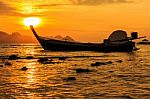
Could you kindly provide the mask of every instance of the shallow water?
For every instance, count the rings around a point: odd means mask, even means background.
[[[1,44],[0,47],[0,99],[38,99],[42,98],[46,99],[51,98],[81,98],[88,99],[86,98],[95,99],[102,99],[106,98],[111,99],[149,99],[150,97],[150,45],[138,45],[141,49],[137,51],[130,53],[121,53],[117,52],[111,53],[89,52],[58,52],[44,51],[40,45],[34,44]],[[53,60],[53,64],[50,63],[44,64],[36,61],[42,57],[47,57]],[[91,64],[97,62],[112,62],[109,64],[98,66],[91,66]],[[77,73],[76,70],[80,68],[83,69],[88,69],[92,71],[90,72]],[[17,55],[21,58],[14,60],[8,60],[9,55]],[[69,77],[75,77],[77,80],[65,80]],[[27,56],[33,56],[33,59],[26,59]],[[59,57],[68,57],[64,60],[60,60]],[[22,67],[27,67],[27,70],[21,70]],[[8,62],[13,65],[7,65]],[[117,61],[121,59],[123,61]]]

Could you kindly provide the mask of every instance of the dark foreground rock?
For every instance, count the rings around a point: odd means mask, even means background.
[[[34,57],[32,56],[27,56],[26,59],[34,59]]]
[[[8,59],[11,60],[15,60],[20,58],[16,55],[11,55],[11,57],[10,55]]]
[[[22,66],[21,71],[27,71],[29,69],[27,67],[23,67]]]
[[[39,58],[37,62],[41,62],[41,63],[49,60],[47,59],[49,58]]]
[[[124,62],[122,60],[117,60],[116,62],[120,63]]]
[[[96,63],[92,63],[91,66],[96,66],[107,65],[107,63],[103,62],[94,62]]]
[[[10,66],[13,64],[9,62],[5,62],[5,65]]]
[[[60,57],[57,59],[61,60],[65,60],[69,57]]]
[[[0,65],[0,67],[3,67],[3,65]]]
[[[66,81],[75,81],[76,79],[76,77],[69,77],[64,79]]]
[[[42,64],[58,64],[62,62],[56,62],[52,60],[54,59],[43,58],[39,58],[37,62],[41,63]]]
[[[107,61],[109,62],[96,62],[91,64],[91,66],[99,66],[103,65],[112,64],[114,62],[110,61]]]
[[[76,69],[76,73],[85,73],[92,72],[92,70],[86,69]]]

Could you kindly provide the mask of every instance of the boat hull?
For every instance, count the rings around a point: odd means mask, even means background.
[[[137,44],[149,45],[150,45],[150,42],[140,42]]]
[[[103,43],[99,44],[93,43],[83,43],[73,42],[63,41],[51,39],[49,40],[45,40],[40,38],[40,43],[44,49],[44,50],[59,51],[92,51],[107,52],[130,52],[134,49],[135,43],[133,42],[128,42],[124,44],[117,45],[113,44],[115,45],[104,45]]]

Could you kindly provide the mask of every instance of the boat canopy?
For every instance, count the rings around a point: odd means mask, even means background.
[[[108,39],[111,44],[122,44],[128,42],[127,38],[128,40],[127,33],[125,31],[121,30],[116,30],[118,31],[115,31],[110,35]],[[125,41],[120,41],[123,40]]]

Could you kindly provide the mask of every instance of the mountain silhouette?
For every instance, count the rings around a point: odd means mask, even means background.
[[[55,36],[51,36],[47,38],[53,39],[65,41],[72,42],[78,42],[69,36],[62,37],[61,35],[57,35]]]
[[[0,32],[0,43],[37,43],[37,39],[36,41],[35,37],[28,36],[22,35],[19,33],[18,32],[14,32],[11,34],[1,31]],[[49,38],[59,40],[72,42],[76,42],[74,39],[68,36],[63,37],[59,35],[55,36],[51,36],[47,38]]]
[[[34,37],[33,39],[31,36],[26,36],[19,34],[21,33],[15,32],[11,34],[5,33],[7,32],[0,31],[0,43],[33,43],[37,42]]]

